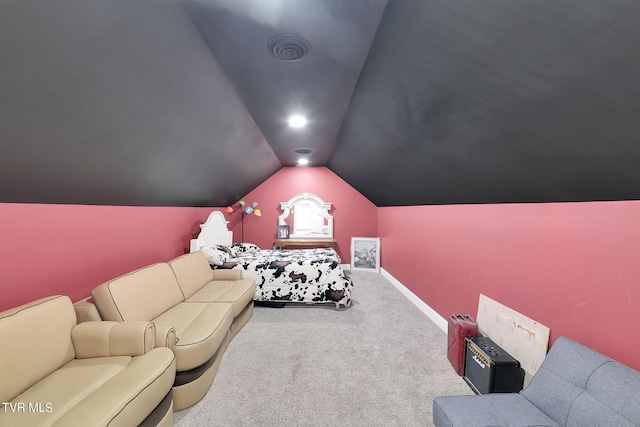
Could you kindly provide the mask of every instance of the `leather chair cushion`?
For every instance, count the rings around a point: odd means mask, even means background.
[[[0,347],[0,380],[3,384],[0,388],[0,402],[8,402],[54,371],[75,358],[70,332],[76,323],[75,311],[68,296],[56,296],[38,300],[0,313],[0,336],[2,340]]]
[[[138,425],[163,399],[171,388],[175,377],[175,360],[171,350],[164,348],[157,348],[140,357],[119,356],[87,359],[75,359],[54,372],[16,398],[13,403],[21,402],[30,403],[37,402],[50,404],[49,410],[21,412],[6,412],[0,416],[0,424],[27,426],[51,425],[68,427],[79,426],[129,426]]]
[[[233,320],[233,309],[231,304],[221,303],[179,303],[158,317],[152,320],[159,328],[170,326],[175,327],[177,342],[174,349],[176,357],[176,371],[186,371],[197,367],[208,361],[218,350]]]
[[[200,251],[186,254],[173,260],[168,263],[172,269],[179,285],[183,293],[185,300],[188,299],[202,288],[206,284],[213,280],[213,272],[205,255]]]
[[[256,286],[254,281],[249,279],[243,279],[234,281],[222,280],[218,280],[210,282],[205,285],[188,299],[187,302],[222,302],[232,304],[234,317],[238,316],[251,301],[255,295]]]
[[[170,266],[164,263],[149,266],[119,277],[99,286],[92,291],[92,296],[103,320],[117,321],[128,320],[139,320],[150,321],[176,305],[183,302],[183,295]]]

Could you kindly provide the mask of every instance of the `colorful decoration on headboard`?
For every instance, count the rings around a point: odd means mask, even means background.
[[[245,215],[250,215],[252,214],[259,217],[261,216],[261,212],[259,208],[257,210],[258,202],[254,202],[250,205],[246,205],[245,201],[239,200],[236,207],[228,206],[226,212],[230,214],[237,213],[241,213],[241,242],[244,242],[244,219]]]

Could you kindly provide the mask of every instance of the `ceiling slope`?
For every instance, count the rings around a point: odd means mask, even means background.
[[[378,206],[430,204],[613,200],[640,199],[640,152],[637,142],[640,131],[640,54],[640,5],[636,0],[603,1],[411,0],[292,0],[255,2],[247,0],[59,0],[11,0],[0,2],[0,202],[72,203],[125,205],[224,206],[242,197],[283,166],[294,165],[296,149],[311,149],[311,165],[326,165]],[[266,47],[272,36],[297,32],[309,42],[307,56],[296,62],[278,61]],[[295,112],[308,114],[309,126],[304,130],[287,128],[285,118]]]
[[[328,166],[378,206],[432,204],[616,200],[640,198],[640,119],[640,24],[640,3],[633,1],[604,2],[600,0],[562,1],[390,0],[357,86]]]
[[[1,2],[0,7],[0,58],[2,70],[0,81],[0,202],[15,202],[188,206],[221,206],[234,202],[282,167],[280,163],[180,3],[154,0],[111,0],[55,1],[21,0]]]
[[[283,166],[294,166],[300,156],[295,151],[301,149],[312,150],[306,157],[312,165],[325,165],[335,145],[337,136],[359,75],[386,4],[387,0],[286,0],[282,1],[228,0],[182,0],[193,21],[243,100],[247,108]],[[309,124],[303,129],[295,129],[287,126],[287,118],[295,113],[306,116]],[[293,34],[303,37],[300,41],[286,39],[274,49],[268,46],[275,36]],[[298,59],[293,61],[279,59],[271,53],[275,51],[284,54],[284,59]],[[298,56],[298,52],[307,54]]]

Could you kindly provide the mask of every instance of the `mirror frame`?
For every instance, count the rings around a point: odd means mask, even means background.
[[[291,231],[290,237],[293,238],[319,237],[326,238],[333,238],[333,216],[328,212],[332,207],[331,202],[325,202],[316,195],[308,193],[302,193],[292,197],[288,202],[281,202],[280,206],[283,212],[279,217],[278,222],[279,225],[284,225],[286,224],[285,220],[290,214],[296,203],[302,201],[311,201],[319,207],[323,216],[327,221],[328,234],[317,235],[299,234],[295,233],[295,229]]]

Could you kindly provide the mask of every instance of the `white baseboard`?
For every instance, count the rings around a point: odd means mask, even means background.
[[[446,333],[448,330],[448,324],[446,319],[441,316],[434,310],[389,273],[385,269],[381,268],[381,274],[388,280],[398,289],[419,309],[442,330]]]

